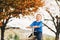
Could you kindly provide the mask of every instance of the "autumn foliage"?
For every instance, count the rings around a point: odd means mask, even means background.
[[[0,7],[4,7],[2,8],[5,9],[5,12],[1,13],[3,12],[0,12],[1,16],[0,14],[0,19],[1,19],[10,14],[11,15],[12,14],[16,14],[14,13],[18,14],[21,13],[23,15],[28,15],[32,13],[30,12],[36,12],[38,8],[44,6],[44,2],[41,0],[3,0],[5,1],[1,0],[1,1]],[[14,11],[13,11],[9,8],[14,8]]]
[[[25,1],[16,2],[18,3],[17,8],[17,9],[21,10],[19,11],[23,13],[21,14],[29,14],[30,12],[34,12],[39,8],[37,7],[42,7],[44,4],[45,3],[40,0],[23,0]]]
[[[16,9],[15,12],[19,12],[23,14],[24,15],[30,14],[30,12],[34,12],[39,8],[37,7],[42,7],[44,4],[45,3],[41,1],[43,0],[7,0],[5,1],[7,5],[12,7]]]

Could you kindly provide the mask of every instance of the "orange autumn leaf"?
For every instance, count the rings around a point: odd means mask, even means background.
[[[31,12],[34,11],[34,12],[37,11],[38,7],[43,7],[44,6],[44,2],[41,1],[43,0],[6,0],[6,2],[5,0],[6,4],[14,8],[15,8],[15,13],[16,11],[17,13],[16,9],[20,11],[17,11],[20,12],[24,14],[27,13],[27,14]],[[26,9],[28,9],[28,13],[27,12],[22,12],[25,10],[26,11]],[[33,10],[30,9],[31,7],[32,9]],[[37,8],[36,9],[36,7],[37,7]],[[9,9],[8,8],[8,10],[9,10]]]

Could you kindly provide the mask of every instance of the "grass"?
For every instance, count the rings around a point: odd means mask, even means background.
[[[55,37],[48,35],[43,35],[43,40],[55,40]]]

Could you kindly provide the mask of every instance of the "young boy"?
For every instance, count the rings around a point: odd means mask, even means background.
[[[29,26],[26,28],[32,28],[33,26],[34,30],[34,35],[35,35],[37,40],[42,40],[42,20],[41,22],[42,16],[39,14],[37,14],[36,17],[36,21],[35,21]]]

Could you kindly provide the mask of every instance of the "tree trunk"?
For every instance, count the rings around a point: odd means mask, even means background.
[[[5,28],[3,26],[1,29],[1,40],[4,40],[4,34]]]
[[[56,35],[55,40],[59,40],[59,33],[56,33]]]

